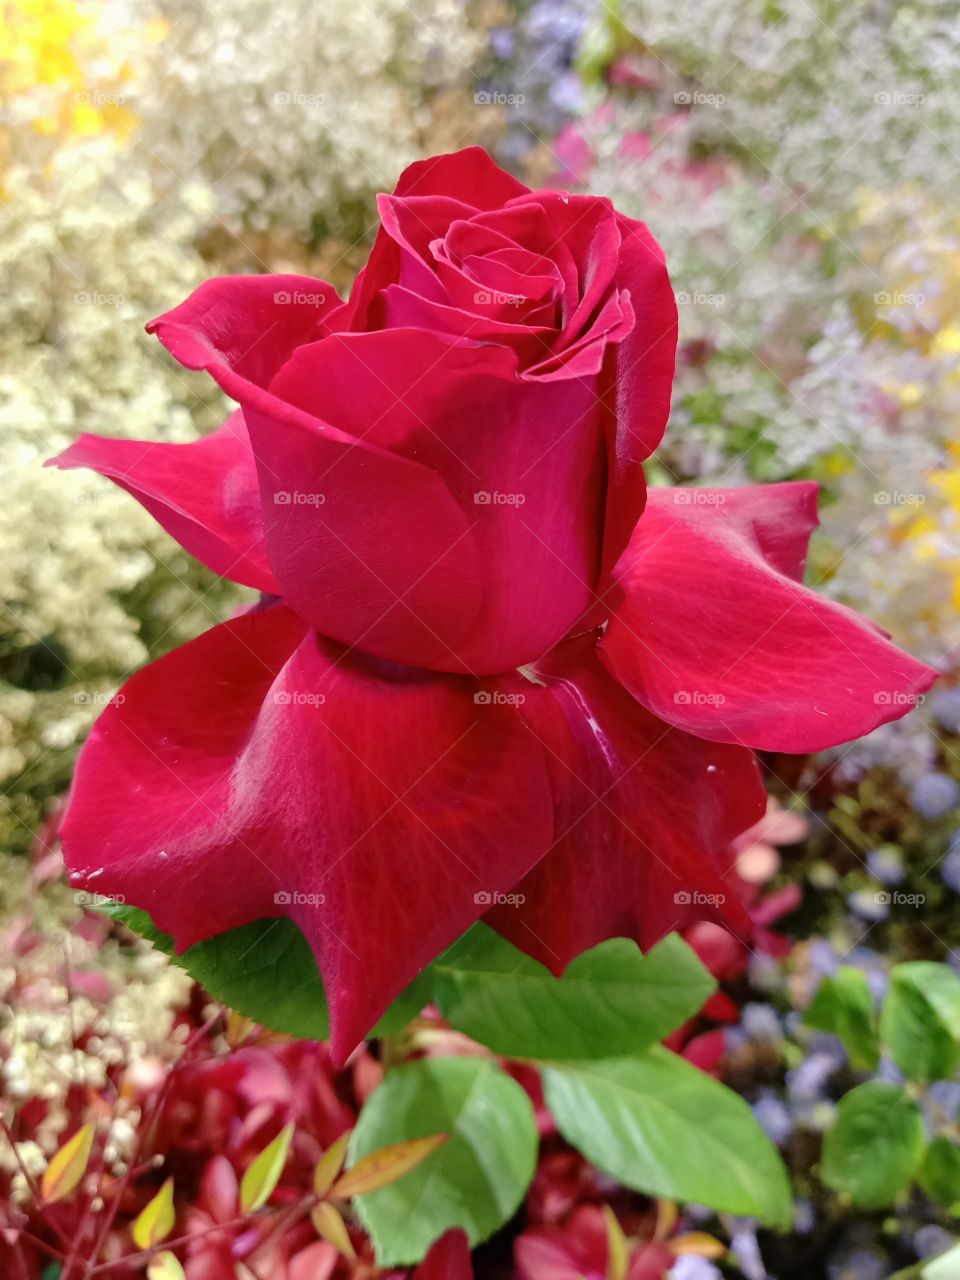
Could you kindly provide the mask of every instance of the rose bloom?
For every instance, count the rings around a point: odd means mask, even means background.
[[[257,918],[290,915],[314,948],[331,1007],[333,1053],[343,1058],[419,971],[479,917],[557,973],[579,952],[610,936],[630,936],[647,948],[663,933],[709,915],[741,928],[744,909],[724,883],[722,853],[766,808],[754,749],[806,753],[855,738],[902,714],[935,673],[892,646],[870,622],[801,586],[808,537],[816,522],[816,485],[805,482],[717,490],[646,488],[642,463],[658,445],[669,413],[678,313],[661,252],[649,231],[600,197],[528,189],[475,148],[413,164],[380,204],[381,230],[346,303],[321,280],[283,274],[214,279],[148,328],[186,368],[206,370],[240,407],[213,435],[187,446],[81,436],[54,464],[92,467],[130,491],[184,547],[216,573],[261,590],[261,603],[136,674],[97,722],[79,760],[61,839],[74,883],[144,908],[181,948]]]

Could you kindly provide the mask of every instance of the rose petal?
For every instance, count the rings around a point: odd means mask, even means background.
[[[521,906],[496,906],[487,918],[506,937],[558,973],[582,951],[611,936],[633,937],[645,950],[665,934],[695,919],[720,916],[743,933],[750,924],[733,888],[723,878],[729,841],[763,814],[766,798],[753,755],[742,748],[718,746],[672,729],[638,707],[598,663],[590,637],[563,643],[535,671],[543,686],[518,680],[513,690],[524,697],[519,713],[545,752],[556,805],[555,841],[541,862],[514,890],[525,898]]]
[[[453,197],[472,209],[496,209],[509,200],[528,193],[529,189],[497,166],[482,147],[469,147],[457,152],[437,156],[411,164],[402,172],[394,193],[395,197],[436,196]],[[370,306],[381,289],[400,280],[401,249],[388,231],[381,226],[367,263],[356,279],[348,304],[352,328],[362,330],[368,327],[367,319]]]
[[[240,400],[257,461],[267,546],[282,593],[325,634],[388,656],[414,660],[449,655],[480,611],[479,572],[468,519],[436,474],[415,462],[375,448],[302,411],[270,392],[269,383],[300,343],[329,334],[323,315],[336,303],[330,287],[298,277],[233,277],[205,284],[181,306],[148,326],[188,368],[205,368],[227,393]],[[370,404],[378,389],[372,387],[363,404]]]
[[[287,914],[299,924],[317,955],[330,1005],[333,1051],[342,1061],[419,969],[468,927],[492,893],[508,891],[546,848],[553,823],[542,755],[510,706],[492,699],[477,705],[474,681],[419,672],[352,655],[312,633],[283,605],[227,622],[137,674],[101,716],[81,754],[61,838],[74,883],[143,907],[181,948],[252,919]]]
[[[185,368],[208,371],[226,393],[241,404],[254,403],[297,346],[320,339],[336,325],[344,307],[332,286],[320,280],[296,275],[225,276],[204,282],[185,301],[146,326]]]
[[[426,1256],[414,1272],[413,1280],[471,1280],[473,1273],[468,1237],[463,1229],[455,1228],[448,1231],[434,1242]]]
[[[219,575],[271,594],[277,592],[263,542],[263,525],[257,473],[242,413],[236,412],[218,430],[191,444],[175,444],[84,435],[46,464],[65,469],[88,467],[111,479],[137,499],[189,553]]]
[[[807,590],[777,568],[798,572],[812,521],[810,485],[788,484],[752,490],[653,489],[643,516],[617,570],[617,584],[610,596],[612,615],[600,652],[605,665],[635,698],[661,719],[709,740],[741,743],[757,749],[804,753],[855,739],[909,710],[912,700],[936,678],[936,673],[889,643],[866,619]]]
[[[533,661],[564,636],[592,600],[598,572],[597,520],[604,485],[602,448],[592,381],[529,384],[514,377],[514,357],[499,347],[470,347],[433,333],[398,330],[336,336],[299,351],[277,378],[273,390],[306,414],[324,414],[341,432],[357,434],[376,447],[416,461],[441,479],[468,522],[469,535],[441,566],[447,576],[423,576],[417,588],[415,611],[425,630],[415,635],[412,618],[401,635],[401,605],[391,610],[360,640],[339,615],[332,625],[329,607],[331,557],[325,524],[354,549],[351,523],[370,521],[369,473],[359,475],[364,487],[352,504],[328,501],[311,527],[288,508],[278,508],[274,522],[266,514],[268,546],[284,596],[321,631],[398,660],[439,669],[494,673]],[[461,573],[461,561],[480,574],[482,608],[456,607],[472,581]],[[285,482],[289,445],[283,439],[267,459]],[[253,434],[258,455],[280,437]],[[412,538],[430,516],[430,510],[415,512]],[[387,490],[378,502],[387,511],[397,499]],[[306,453],[294,463],[300,476],[310,464]],[[366,556],[384,556],[384,550],[371,541]],[[357,609],[370,593],[356,585]],[[323,483],[338,483],[339,467]],[[354,394],[360,382],[366,387],[362,399]],[[464,552],[472,550],[477,559],[468,563]]]
[[[609,477],[604,536],[604,574],[610,571],[626,546],[644,505],[643,462],[660,444],[669,414],[677,345],[678,323],[677,309],[662,250],[644,224],[618,215],[621,238],[617,277],[617,286],[628,291],[635,319],[631,332],[607,350],[598,388],[606,408],[605,422]]]

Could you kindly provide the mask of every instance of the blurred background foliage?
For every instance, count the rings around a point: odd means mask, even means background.
[[[591,190],[648,222],[665,247],[680,301],[681,341],[672,422],[653,469],[655,481],[722,484],[812,476],[822,484],[822,526],[815,539],[807,581],[866,612],[945,674],[937,690],[905,720],[817,760],[767,760],[770,791],[804,823],[788,854],[756,854],[747,881],[796,894],[781,949],[756,948],[724,1024],[725,1069],[764,1115],[798,1171],[807,1170],[850,1072],[837,1037],[801,1030],[801,1013],[820,980],[843,963],[862,969],[878,1002],[893,960],[960,958],[960,760],[960,228],[955,195],[960,188],[960,13],[939,0],[362,0],[320,5],[301,0],[3,0],[0,33],[0,274],[0,910],[15,923],[27,901],[48,932],[76,929],[78,910],[48,870],[50,820],[96,710],[132,670],[230,613],[244,595],[191,562],[127,496],[94,475],[44,472],[42,462],[82,431],[186,441],[218,424],[226,404],[206,380],[175,367],[141,327],[213,273],[297,269],[348,287],[375,234],[375,199],[415,157],[478,142],[527,181]],[[930,1251],[945,1219],[917,1193],[899,1218],[864,1217],[829,1198],[811,1212],[826,1275],[869,1280]],[[71,1085],[52,1083],[10,1046],[36,1035],[31,1011],[9,1005],[14,1027],[1,1058],[6,1095],[67,1099]],[[158,1038],[189,994],[162,964],[128,978],[151,992]],[[729,1275],[764,1276],[754,1234],[742,1234]],[[52,1106],[37,1150],[54,1147],[68,1112]],[[123,1041],[148,1057],[155,1043],[138,1029]],[[960,1096],[949,1099],[949,1125],[960,1115]]]

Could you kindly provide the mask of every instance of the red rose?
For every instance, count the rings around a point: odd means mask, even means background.
[[[720,857],[728,842],[762,815],[765,800],[751,748],[804,752],[851,739],[898,715],[935,674],[889,644],[871,624],[800,586],[807,539],[816,519],[815,485],[800,483],[727,490],[653,490],[645,510],[642,461],[658,444],[668,412],[677,316],[661,252],[647,230],[599,198],[527,190],[476,148],[413,165],[382,204],[382,231],[347,303],[321,281],[286,275],[214,280],[149,327],[187,368],[205,368],[242,407],[216,434],[189,446],[81,437],[55,463],[96,468],[130,490],[186,548],[217,572],[265,592],[264,605],[213,630],[135,676],[97,723],[79,761],[62,843],[75,882],[144,907],[181,947],[262,916],[291,915],[314,947],[331,1004],[333,1051],[345,1055],[416,972],[479,916],[559,972],[574,954],[610,935],[635,936],[642,946],[695,917],[741,918],[735,894],[725,894]]]

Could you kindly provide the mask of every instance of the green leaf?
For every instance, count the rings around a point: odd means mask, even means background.
[[[930,1198],[941,1205],[949,1207],[960,1201],[960,1147],[945,1136],[939,1136],[931,1142],[924,1156],[918,1178],[923,1189]]]
[[[552,1064],[543,1070],[547,1103],[561,1133],[595,1165],[631,1188],[652,1195],[696,1202],[716,1209],[759,1218],[773,1225],[788,1226],[792,1219],[791,1195],[786,1172],[779,1156],[758,1125],[747,1103],[733,1092],[669,1051],[657,1046],[636,1057],[587,1062]]]
[[[960,978],[944,964],[918,961],[899,964],[892,969],[890,988],[883,1008],[880,1025],[881,1037],[897,1064],[909,1079],[922,1083],[951,1076],[960,1060]]]
[[[491,1062],[473,1057],[426,1058],[391,1070],[362,1108],[350,1145],[350,1166],[382,1147],[443,1132],[451,1137],[400,1180],[354,1200],[355,1208],[373,1240],[380,1267],[411,1265],[423,1258],[432,1242],[451,1227],[463,1227],[473,1246],[489,1236],[514,1214],[532,1177],[536,1162],[538,1139],[532,1106],[524,1090]]]
[[[281,1131],[255,1158],[243,1174],[240,1190],[240,1205],[243,1212],[248,1213],[258,1210],[266,1203],[278,1183],[285,1164],[294,1130],[294,1123],[289,1123]]]
[[[837,1035],[845,1046],[852,1066],[857,1070],[876,1071],[880,1058],[876,1014],[871,993],[865,976],[860,970],[845,965],[839,969],[834,977],[828,977],[823,980],[805,1014],[804,1021],[807,1026]]]
[[[172,937],[156,928],[147,912],[123,904],[104,907],[103,911],[146,939],[183,968],[217,1000],[266,1028],[308,1039],[326,1039],[329,1034],[328,1012],[321,976],[314,956],[298,925],[286,918],[263,919],[218,935],[176,954]],[[404,1027],[429,1001],[426,975],[422,975],[404,991],[378,1022],[370,1035],[391,1035]]]
[[[43,1174],[40,1193],[47,1204],[53,1204],[68,1197],[79,1185],[86,1171],[90,1158],[95,1132],[95,1124],[87,1123],[54,1153]]]
[[[696,1013],[717,984],[692,950],[678,935],[670,935],[643,957],[633,941],[614,938],[582,954],[573,961],[560,979],[483,924],[475,926],[440,958],[433,967],[435,997],[449,1023],[499,1054],[517,1058],[601,1058],[630,1054],[653,1044]]]
[[[143,1209],[132,1225],[131,1232],[138,1249],[145,1250],[153,1248],[167,1237],[175,1225],[174,1182],[172,1177],[167,1179],[156,1194]]]
[[[840,1099],[837,1122],[825,1137],[820,1171],[825,1182],[834,1189],[849,1194],[856,1203],[869,1209],[891,1204],[912,1179],[918,1167],[924,1149],[924,1124],[919,1106],[896,1084],[872,1081],[856,1087]]]

